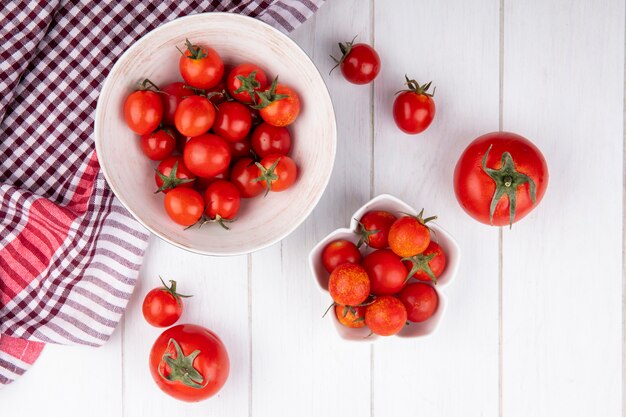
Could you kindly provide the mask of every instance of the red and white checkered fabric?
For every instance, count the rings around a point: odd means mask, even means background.
[[[122,314],[133,289],[149,235],[126,211],[112,194],[99,170],[92,137],[95,106],[101,85],[117,57],[141,36],[163,23],[184,15],[210,11],[226,11],[254,16],[286,32],[290,31],[313,14],[324,0],[302,0],[142,1],[41,0],[37,1],[3,1],[0,5],[0,175],[0,385],[9,383],[21,375],[37,358],[45,343],[101,345],[110,337]]]

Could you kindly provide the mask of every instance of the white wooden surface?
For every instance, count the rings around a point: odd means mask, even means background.
[[[281,243],[253,255],[231,258],[209,258],[190,254],[153,239],[145,259],[140,282],[123,321],[109,343],[100,349],[47,346],[38,362],[24,377],[0,391],[0,415],[127,416],[216,415],[239,416],[400,416],[623,416],[623,278],[624,0],[508,0],[370,0],[329,0],[317,15],[292,35],[321,68],[333,98],[339,127],[339,144],[333,179],[317,209],[297,231]],[[345,344],[334,335],[332,325],[320,317],[329,300],[318,293],[306,265],[306,254],[315,242],[331,230],[348,223],[348,216],[372,195],[388,192],[440,216],[440,224],[456,236],[464,252],[457,283],[447,290],[451,302],[441,331],[431,338],[407,343]],[[450,180],[458,154],[474,136],[503,127],[531,138],[543,151],[550,167],[550,186],[539,208],[511,230],[491,228],[475,223],[461,211],[454,198]],[[228,347],[232,367],[229,382],[216,398],[197,404],[180,403],[160,393],[147,372],[147,354],[159,331],[144,323],[139,309],[144,294],[157,283],[157,274],[178,280],[181,291],[193,293],[182,321],[200,323],[218,332]],[[405,73],[436,85],[437,118],[429,130],[419,137],[406,137],[394,127],[390,113],[393,93],[399,89]],[[373,86],[352,86],[335,74],[327,76],[336,40],[347,40],[358,33],[359,39],[374,43],[383,61],[383,71]]]

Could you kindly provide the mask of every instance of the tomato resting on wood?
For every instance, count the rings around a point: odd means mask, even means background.
[[[511,132],[494,132],[479,137],[469,144],[460,157],[454,172],[454,189],[459,204],[470,216],[483,223],[496,226],[511,225],[524,217],[539,204],[545,193],[549,178],[547,164],[540,150],[526,138]]]
[[[393,104],[393,114],[396,124],[404,133],[411,134],[417,134],[422,132],[428,128],[435,116],[435,104],[433,98],[434,93],[428,92],[432,82],[422,85],[405,76],[408,89],[400,91]]]
[[[362,43],[354,44],[355,37],[352,41],[338,44],[342,55],[341,59],[331,58],[337,63],[333,69],[339,66],[345,79],[354,84],[366,84],[374,80],[380,71],[381,64],[379,56],[375,49],[369,45]]]
[[[177,284],[175,280],[169,280],[170,286],[166,285],[162,278],[159,277],[164,287],[156,288],[147,293],[142,304],[142,312],[146,321],[153,326],[158,327],[167,327],[173,325],[180,317],[183,311],[183,298],[191,297],[188,295],[183,295],[178,293],[176,288]]]

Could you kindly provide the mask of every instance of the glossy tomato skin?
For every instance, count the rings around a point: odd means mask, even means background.
[[[369,45],[361,43],[351,45],[351,50],[345,57],[340,66],[341,72],[348,81],[355,84],[367,84],[374,80],[380,71],[381,63],[378,53]]]
[[[251,104],[254,102],[252,97],[248,91],[236,92],[242,86],[242,82],[238,77],[248,78],[253,71],[256,71],[254,78],[259,85],[254,87],[254,91],[264,91],[268,86],[268,80],[264,71],[257,65],[250,63],[242,63],[231,70],[228,74],[226,84],[228,91],[232,98],[242,103]]]
[[[229,374],[230,366],[228,354],[224,345],[217,335],[209,330],[200,326],[189,324],[182,324],[167,329],[157,338],[150,351],[149,364],[152,377],[162,391],[178,400],[190,402],[197,402],[208,398],[216,394],[226,382]],[[197,381],[202,388],[189,387],[180,381],[172,381],[167,379],[172,369],[164,361],[164,355],[177,356],[171,340],[176,342],[180,347],[184,356],[190,356],[195,350],[200,351],[191,364],[202,377],[202,381]]]
[[[352,307],[339,305],[336,305],[334,309],[335,310],[335,314],[339,322],[343,325],[350,328],[361,328],[365,326],[365,322],[364,319],[366,307],[364,306],[356,306]]]
[[[230,163],[231,159],[230,149],[226,141],[220,137],[212,134],[205,134],[203,135],[194,137],[189,140],[185,146],[183,157],[186,165],[192,173],[200,177],[213,177],[221,173],[227,169]]]
[[[179,103],[175,113],[175,125],[177,130],[183,135],[189,137],[193,137],[201,135],[207,132],[213,125],[215,118],[215,110],[214,106],[207,98],[199,96],[192,96],[184,99]]]
[[[252,148],[256,154],[261,158],[274,154],[284,155],[288,155],[291,150],[291,146],[292,142],[290,133],[286,127],[279,127],[271,125],[267,123],[263,123],[256,127],[251,136],[251,142]]]
[[[234,142],[228,141],[229,146],[231,151],[231,156],[233,159],[238,158],[248,157],[252,156],[251,151],[252,150],[250,141],[246,139]]]
[[[151,133],[141,136],[140,141],[140,146],[143,152],[150,160],[159,161],[168,157],[174,150],[176,146],[176,139],[173,133],[168,129],[160,129]]]
[[[167,327],[173,325],[179,319],[182,314],[183,308],[183,303],[181,299],[175,297],[167,290],[163,288],[155,288],[149,292],[145,297],[142,306],[142,313],[147,322],[153,326],[158,327]]]
[[[177,163],[176,178],[181,179],[195,179],[196,177],[185,165],[182,157],[178,156],[170,156],[162,161],[157,167],[157,171],[161,172],[164,176],[169,176],[175,163]],[[163,185],[163,180],[155,173],[155,182],[158,189]],[[195,181],[190,182],[185,182],[178,185],[177,187],[192,188]],[[167,193],[172,189],[167,189],[162,192]]]
[[[371,232],[376,230],[379,232],[373,233],[367,233],[367,237],[364,239],[364,243],[370,247],[376,249],[383,249],[388,247],[388,234],[392,224],[397,220],[396,216],[387,211],[379,210],[374,211],[369,211],[365,213],[359,221],[366,232]]]
[[[274,163],[277,163],[274,169],[274,174],[278,176],[278,178],[271,181],[271,192],[278,192],[283,191],[291,187],[296,181],[298,173],[297,167],[294,161],[289,156],[273,154],[262,159],[260,163],[265,169],[271,169]],[[265,189],[268,187],[266,181],[259,181]]]
[[[330,294],[334,302],[341,305],[357,306],[364,302],[370,294],[370,282],[367,273],[363,267],[357,264],[345,263],[336,267],[332,272],[329,279],[328,288]]]
[[[330,273],[338,266],[344,263],[349,263],[358,264],[361,259],[361,253],[354,243],[344,239],[340,239],[331,242],[325,246],[322,252],[322,262],[326,270]]]
[[[437,310],[439,302],[439,298],[437,293],[433,287],[424,283],[411,283],[404,288],[398,295],[398,297],[405,307],[407,311],[407,319],[412,322],[422,322],[430,318]]]
[[[182,226],[190,226],[196,223],[201,217],[204,210],[204,201],[201,194],[190,188],[184,188],[178,187],[169,191],[165,196],[164,202],[165,210],[173,221]]]
[[[388,295],[375,298],[374,302],[366,307],[365,318],[365,322],[372,332],[372,333],[383,336],[389,336],[394,335],[401,331],[406,324],[407,316],[407,312],[403,303],[395,297]]]
[[[436,110],[434,100],[430,96],[423,94],[418,94],[412,91],[403,91],[396,98],[393,105],[393,114],[396,124],[404,133],[411,134],[417,134],[422,132],[428,128],[434,118]]]
[[[514,223],[522,219],[539,204],[543,197],[547,188],[549,177],[547,164],[541,151],[529,140],[519,135],[509,132],[493,132],[479,137],[469,144],[462,154],[457,163],[454,174],[454,188],[457,199],[462,208],[473,218],[487,225],[504,226],[509,224],[509,201],[507,196],[503,196],[499,201],[495,210],[492,224],[489,217],[491,200],[496,189],[495,181],[482,170],[482,160],[491,145],[486,164],[487,168],[498,169],[502,166],[501,160],[504,152],[509,152],[512,158],[517,171],[530,177],[536,185],[536,198],[533,204],[528,183],[521,185],[517,191],[515,216]]]
[[[214,133],[231,142],[237,142],[243,140],[248,134],[252,125],[251,113],[247,106],[237,102],[232,101],[219,104],[215,119],[212,128]]]
[[[194,188],[199,191],[204,195],[204,192],[210,184],[217,180],[228,180],[230,175],[230,170],[227,168],[226,170],[219,174],[213,177],[197,177],[194,183]]]
[[[125,120],[129,128],[138,135],[144,135],[150,133],[156,129],[161,122],[163,115],[163,106],[159,94],[153,91],[143,90],[132,92],[126,99],[124,105],[124,114]]]
[[[266,187],[259,181],[257,182],[252,181],[255,179],[261,174],[259,169],[251,158],[243,158],[235,163],[231,170],[230,180],[240,190],[241,197],[246,198],[250,198],[255,197],[263,193]]]
[[[428,246],[421,255],[425,257],[432,255],[434,256],[427,264],[430,268],[435,278],[439,278],[445,269],[446,263],[446,256],[440,245],[431,240]],[[412,278],[418,279],[418,280],[431,282],[432,280],[430,276],[423,270],[419,270],[413,274]],[[413,268],[413,263],[407,260],[408,261],[403,261],[408,272]]]
[[[207,47],[202,47],[202,51],[205,57],[196,59],[192,58],[192,54],[188,49],[181,57],[179,63],[179,68],[181,75],[187,84],[193,87],[201,89],[209,89],[217,85],[224,75],[224,64],[220,56],[213,48]]]
[[[264,121],[274,126],[287,126],[293,123],[299,114],[300,110],[300,100],[297,92],[290,87],[282,84],[277,84],[275,93],[278,94],[287,95],[287,97],[273,102],[266,107],[260,109],[259,114]]]
[[[160,94],[161,99],[163,106],[163,122],[168,125],[174,125],[175,121],[174,119],[177,106],[186,97],[194,95],[193,90],[185,87],[185,84],[181,82],[175,82],[170,84],[169,84],[161,89],[163,93]]]
[[[395,221],[392,225],[389,232],[388,239],[389,245],[392,251],[403,258],[413,256],[422,253],[428,246],[430,242],[430,231],[427,226],[413,216],[403,216]]]
[[[361,264],[365,269],[370,279],[370,292],[375,295],[390,295],[398,293],[404,287],[408,272],[400,257],[387,248],[381,250],[377,250],[371,253],[364,258]]]
[[[215,180],[209,184],[204,194],[204,200],[206,205],[205,214],[211,219],[218,219],[233,220],[237,215],[240,208],[240,193],[237,187],[229,181],[223,180]]]

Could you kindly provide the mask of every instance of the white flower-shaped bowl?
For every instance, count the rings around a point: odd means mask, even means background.
[[[442,248],[446,256],[446,266],[435,287],[439,297],[438,309],[430,319],[420,323],[411,323],[403,328],[396,336],[401,339],[423,337],[433,334],[441,325],[447,306],[448,300],[445,293],[445,288],[453,282],[458,270],[460,255],[460,249],[454,238],[447,232],[435,223],[428,222],[432,237]],[[339,239],[345,239],[356,243],[358,239],[358,221],[366,212],[374,210],[384,210],[400,216],[404,213],[418,215],[416,210],[398,198],[386,194],[382,194],[372,199],[354,213],[349,228],[336,229],[319,242],[311,251],[309,255],[309,265],[321,292],[328,295],[328,280],[330,275],[322,265],[322,253],[325,246],[332,241]],[[366,327],[356,329],[344,326],[339,322],[332,308],[323,320],[332,321],[340,338],[349,341],[370,343],[380,339],[389,339],[389,337],[382,337],[375,335],[369,335],[370,330]],[[374,250],[364,246],[360,248],[363,257]],[[411,279],[411,282],[422,282]],[[428,211],[426,215],[432,215]],[[329,295],[328,300],[332,302]]]

